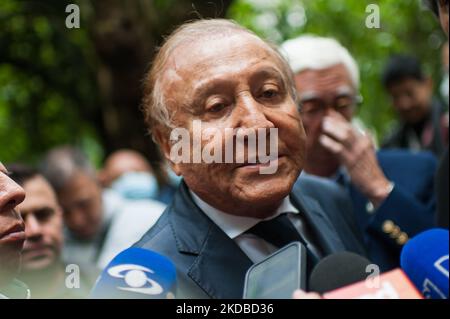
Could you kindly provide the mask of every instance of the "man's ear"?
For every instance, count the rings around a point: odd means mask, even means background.
[[[171,167],[174,172],[179,176],[181,175],[180,165],[176,163],[175,163],[171,160],[170,155],[172,144],[170,140],[170,133],[169,131],[166,127],[158,126],[153,129],[152,134],[154,138],[154,139],[159,146],[163,155]]]

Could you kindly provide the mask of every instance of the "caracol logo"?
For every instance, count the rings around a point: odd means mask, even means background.
[[[154,274],[154,271],[148,268],[139,265],[129,264],[122,264],[108,269],[108,274],[115,278],[123,279],[128,286],[129,287],[116,287],[121,290],[144,294],[149,295],[160,295],[163,291],[163,287],[155,281],[147,277],[147,273]]]

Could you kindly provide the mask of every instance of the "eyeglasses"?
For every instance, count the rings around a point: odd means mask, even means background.
[[[322,117],[326,114],[327,110],[331,107],[338,113],[345,114],[354,110],[356,106],[362,103],[363,99],[360,95],[356,96],[344,95],[336,97],[332,100],[327,101],[323,99],[317,98],[311,98],[300,101],[299,106],[299,110],[302,115],[306,117],[314,118],[318,117]]]

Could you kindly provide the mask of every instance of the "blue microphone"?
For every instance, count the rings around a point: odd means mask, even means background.
[[[404,247],[401,253],[401,267],[426,299],[448,299],[449,293],[449,230],[436,228],[424,232],[411,239]]]
[[[171,299],[176,298],[174,294],[176,287],[176,269],[172,262],[167,258],[152,251],[140,248],[133,247],[126,250],[117,255],[108,265],[103,271],[91,293],[91,298],[96,299]]]

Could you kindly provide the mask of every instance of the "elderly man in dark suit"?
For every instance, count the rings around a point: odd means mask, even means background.
[[[362,253],[350,212],[324,210],[317,200],[293,186],[304,166],[305,152],[305,134],[297,108],[295,87],[289,66],[278,52],[250,31],[230,21],[224,20],[202,20],[182,25],[165,42],[157,54],[145,82],[144,113],[152,134],[175,172],[184,178],[172,202],[158,222],[135,246],[156,251],[170,258],[176,266],[178,274],[177,298],[242,298],[245,273],[250,266],[292,241],[299,241],[307,247],[307,266],[309,270],[324,256],[344,250]],[[261,139],[273,142],[270,129],[276,129],[276,155],[271,157],[268,162],[263,160],[251,161],[253,150],[246,138],[243,149],[232,156],[232,161],[221,161],[223,144],[236,143],[237,134],[226,135],[228,128],[252,131],[267,129],[267,135],[258,135],[258,143]],[[221,154],[213,161],[205,160],[195,161],[195,121],[201,121],[203,131],[215,131],[216,135],[202,138],[197,143],[204,149],[208,147]],[[178,142],[178,128],[188,132],[189,150],[186,160],[178,161],[173,148]],[[272,166],[275,170],[262,172]],[[331,202],[334,195],[329,191]]]

